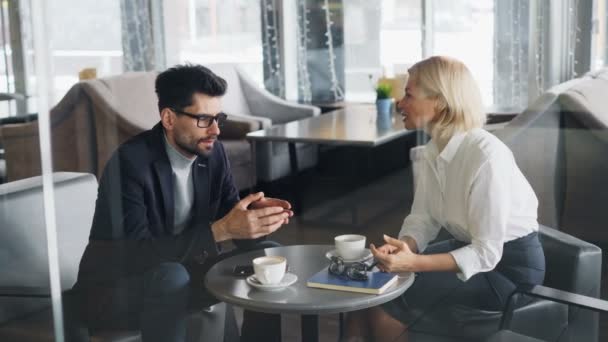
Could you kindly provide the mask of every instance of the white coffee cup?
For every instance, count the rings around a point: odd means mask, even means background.
[[[279,256],[265,256],[256,258],[252,261],[254,269],[255,276],[258,281],[263,284],[279,284],[285,275],[287,262],[285,257]]]
[[[338,255],[344,259],[355,259],[360,258],[363,254],[365,249],[366,243],[366,237],[362,235],[350,234],[345,235],[341,235],[334,238],[335,241],[335,245]]]

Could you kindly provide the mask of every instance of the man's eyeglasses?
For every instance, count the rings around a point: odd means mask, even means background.
[[[368,280],[367,272],[372,270],[377,264],[377,261],[370,265],[362,262],[353,263],[346,265],[341,257],[332,256],[328,270],[331,274],[347,278],[358,281],[364,281]]]
[[[208,128],[213,124],[213,120],[217,122],[219,127],[222,127],[226,120],[228,116],[224,113],[218,113],[217,115],[201,114],[195,114],[186,112],[173,108],[170,109],[177,114],[184,115],[192,118],[197,119],[197,127],[202,128]]]

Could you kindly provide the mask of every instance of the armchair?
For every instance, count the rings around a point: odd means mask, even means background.
[[[321,110],[317,107],[289,102],[278,97],[261,88],[240,68],[231,64],[217,64],[208,66],[215,72],[228,81],[228,90],[223,101],[224,111],[231,116],[235,116],[257,120],[261,123],[261,128],[267,128],[274,124],[280,124],[319,115]],[[288,144],[279,142],[255,142],[256,165],[258,180],[269,182],[288,175],[290,171]],[[299,168],[305,169],[316,165],[318,156],[317,148],[312,144],[296,143]]]
[[[608,160],[604,157],[608,152],[608,113],[605,104],[608,87],[608,69],[596,71],[550,88],[523,112],[502,129],[494,132],[512,150],[518,165],[534,189],[539,199],[539,222],[589,241],[608,242],[608,233],[605,228],[608,213],[602,206],[608,199],[608,186],[605,175],[608,171]]]
[[[606,94],[608,94],[608,68],[586,74],[581,81],[560,94],[558,99],[561,110],[563,123],[563,135],[564,161],[566,180],[564,187],[563,208],[561,215],[559,229],[568,232],[588,241],[600,241],[604,243],[608,242],[608,232],[605,225],[608,215],[603,204],[608,200],[608,183],[605,176],[608,172],[608,161],[605,157],[608,153],[608,109],[606,105]]]
[[[595,298],[576,294],[547,287],[543,286],[524,286],[516,289],[514,293],[510,297],[508,305],[505,309],[500,326],[500,331],[490,337],[486,342],[527,342],[542,341],[531,337],[519,334],[510,330],[510,321],[512,313],[511,306],[515,298],[522,295],[555,302],[591,311],[608,313],[608,301],[602,300]],[[571,336],[565,331],[561,331],[565,334],[559,336],[559,341],[578,340],[578,336]]]
[[[157,72],[132,72],[105,78],[82,81],[74,85],[63,98],[50,112],[53,166],[55,171],[70,171],[91,173],[99,177],[107,161],[115,149],[127,139],[145,130],[152,128],[159,120],[157,102],[154,85]],[[8,182],[41,174],[40,163],[38,121],[0,126],[0,141],[4,145]],[[262,128],[260,122],[251,118],[241,118],[231,115],[219,138],[225,146],[237,188],[243,190],[253,187],[256,181],[254,159],[250,145],[244,138],[247,132]]]
[[[546,258],[546,273],[544,286],[575,294],[598,298],[600,289],[602,253],[600,248],[559,231],[541,225],[540,230],[540,238]],[[598,341],[598,313],[582,311],[576,307],[568,307],[556,301],[544,299],[528,300],[519,296],[513,296],[517,304],[513,310],[509,309],[509,313],[504,322],[509,322],[511,328],[525,335],[549,341],[555,341],[570,335],[572,339],[562,339],[558,341]],[[449,318],[449,322],[423,317],[419,325],[426,327],[436,327],[437,331],[422,329],[411,331],[412,341],[417,341],[418,335],[424,341],[442,341],[485,340],[498,331],[503,317],[503,312],[479,310],[463,306],[458,306],[442,312]]]

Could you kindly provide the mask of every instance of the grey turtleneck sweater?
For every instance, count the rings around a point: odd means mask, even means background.
[[[179,234],[185,229],[191,217],[194,198],[194,188],[192,176],[192,165],[196,157],[189,159],[184,156],[171,145],[164,134],[165,142],[165,148],[172,168],[174,191],[174,234]]]

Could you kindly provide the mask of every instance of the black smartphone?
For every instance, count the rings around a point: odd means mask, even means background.
[[[238,276],[249,276],[255,273],[252,265],[238,265],[234,267],[233,271],[233,275]]]

